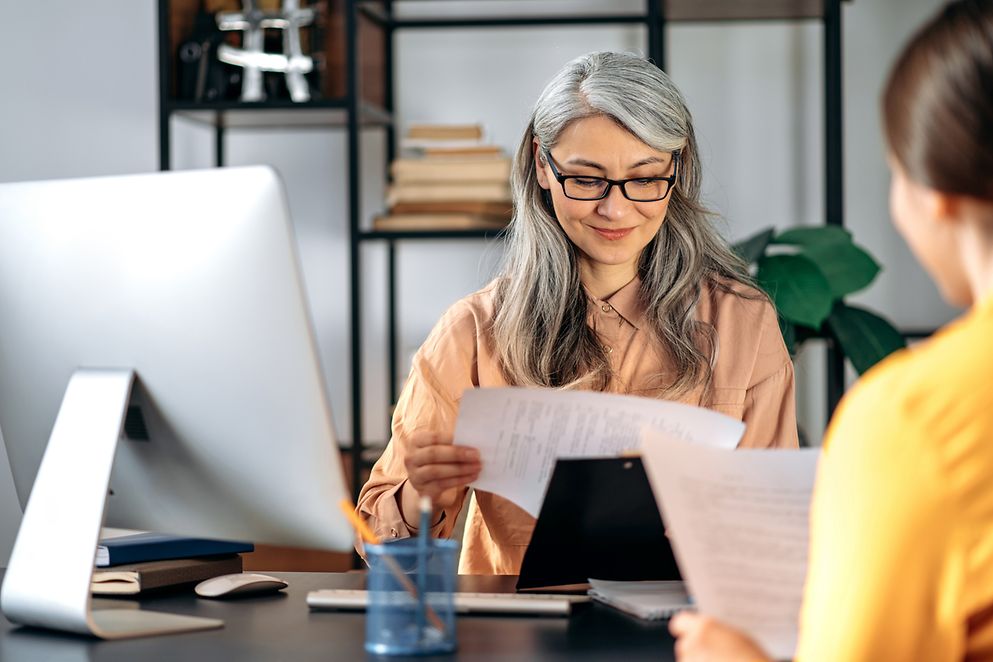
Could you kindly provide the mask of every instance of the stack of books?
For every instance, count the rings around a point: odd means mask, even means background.
[[[401,145],[404,155],[390,164],[393,183],[388,194],[388,213],[374,219],[374,229],[386,231],[407,230],[487,229],[504,227],[510,219],[512,207],[509,182],[511,161],[501,148],[484,143],[482,127],[478,125],[437,125],[419,124],[410,127]]]
[[[91,581],[91,593],[99,595],[135,595],[149,590],[188,585],[221,575],[240,573],[244,569],[241,553],[254,551],[253,543],[176,536],[154,533],[136,533],[101,540],[97,550],[95,561],[96,568]]]

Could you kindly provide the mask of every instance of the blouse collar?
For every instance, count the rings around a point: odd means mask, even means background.
[[[641,279],[636,275],[633,279],[612,295],[604,299],[600,299],[587,292],[592,304],[605,314],[614,311],[629,324],[637,329],[644,325],[646,309],[641,296]]]

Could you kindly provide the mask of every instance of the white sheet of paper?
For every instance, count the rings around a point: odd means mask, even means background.
[[[646,427],[644,431],[643,461],[684,580],[700,611],[741,629],[756,639],[775,659],[791,659],[796,648],[800,608],[807,565],[809,505],[820,449],[782,450],[741,450],[732,452],[699,446]]]
[[[466,391],[461,401],[454,439],[456,444],[472,446],[480,449],[482,470],[473,487],[495,493],[515,503],[536,518],[556,461],[560,457],[578,458],[611,457],[641,448],[641,426],[648,425],[664,430],[671,437],[724,448],[735,448],[745,428],[740,421],[703,408],[655,399],[598,392],[516,388],[481,388]]]

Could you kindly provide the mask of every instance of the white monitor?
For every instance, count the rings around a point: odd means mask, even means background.
[[[335,550],[351,549],[352,533],[338,506],[347,492],[284,194],[277,174],[267,166],[0,185],[0,423],[18,496],[25,510],[0,597],[4,613],[15,622],[89,633],[108,638],[210,626],[184,617],[104,613],[90,609],[89,584],[100,525]]]

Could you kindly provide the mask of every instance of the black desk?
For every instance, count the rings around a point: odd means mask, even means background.
[[[311,612],[304,601],[308,591],[319,588],[360,587],[365,578],[360,574],[304,573],[271,573],[286,579],[290,585],[282,594],[228,601],[200,600],[191,591],[144,598],[139,603],[147,609],[223,619],[226,626],[220,630],[117,641],[105,641],[14,626],[0,615],[0,659],[4,662],[44,661],[73,662],[137,662],[219,660],[223,662],[390,659],[367,655],[364,649],[364,613]],[[654,662],[673,660],[673,641],[668,634],[666,622],[644,622],[598,604],[582,606],[570,617],[462,616],[458,618],[458,650],[455,655],[424,659],[497,660],[650,660]],[[463,590],[493,591],[492,582],[501,578],[464,577]],[[114,599],[115,606],[130,602]]]

